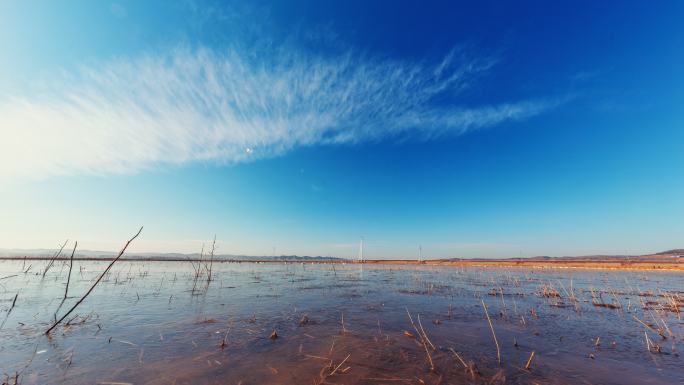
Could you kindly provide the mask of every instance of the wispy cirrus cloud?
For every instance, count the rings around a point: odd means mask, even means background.
[[[445,135],[459,135],[469,131],[539,114],[558,104],[558,100],[528,100],[466,108],[449,101],[494,65],[491,60],[470,58],[455,51],[434,65],[379,59],[352,52],[327,56],[294,49],[276,48],[267,55],[233,49],[220,52],[204,48],[179,48],[170,53],[115,60],[81,70],[71,84],[65,83],[46,94],[0,100],[0,177],[40,178],[60,175],[126,173],[150,169],[162,165],[178,165],[193,162],[229,164],[280,155],[300,146],[348,144],[402,137],[428,139]]]

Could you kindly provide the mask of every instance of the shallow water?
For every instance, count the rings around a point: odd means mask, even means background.
[[[65,313],[92,284],[108,263],[76,261],[67,300],[62,304],[68,266],[60,261],[42,278],[47,261],[3,261],[0,270],[0,372],[8,383],[33,384],[460,384],[472,383],[627,384],[684,384],[684,362],[676,351],[684,348],[684,324],[679,318],[684,290],[681,272],[624,272],[593,270],[551,270],[373,265],[213,263],[213,280],[207,285],[205,274],[195,285],[193,266],[187,262],[118,262],[88,298],[48,337],[44,333],[55,319]],[[500,347],[501,365],[497,359],[497,348],[482,304],[484,300]],[[533,350],[535,354],[529,369],[524,368]],[[656,347],[648,349],[645,334]],[[428,339],[423,343],[421,324]],[[17,292],[15,307],[8,313]],[[414,330],[407,311],[417,325]],[[275,329],[278,338],[268,338]]]

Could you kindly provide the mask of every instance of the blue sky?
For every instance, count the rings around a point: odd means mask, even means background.
[[[683,6],[681,2],[441,2],[332,2],[310,1],[266,2],[27,2],[0,3],[0,248],[53,248],[68,237],[86,249],[114,250],[143,223],[146,229],[133,251],[194,252],[217,233],[220,253],[261,255],[284,254],[355,256],[360,235],[366,238],[366,255],[371,258],[415,258],[419,243],[428,257],[488,257],[606,253],[643,253],[684,246],[684,49]]]

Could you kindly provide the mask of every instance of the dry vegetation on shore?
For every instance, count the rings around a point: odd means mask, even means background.
[[[435,266],[462,266],[485,267],[510,267],[533,268],[544,268],[559,269],[563,268],[584,269],[604,269],[627,270],[671,270],[684,271],[684,261],[667,261],[663,260],[649,261],[637,261],[603,260],[598,259],[588,260],[560,260],[512,259],[464,259],[460,260],[431,260],[420,262],[413,260],[368,260],[363,262],[367,264],[405,265],[420,264]]]

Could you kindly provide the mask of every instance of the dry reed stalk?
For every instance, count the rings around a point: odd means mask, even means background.
[[[655,329],[649,325],[644,322],[634,315],[633,314],[633,318],[644,326],[649,329],[655,333],[660,335],[663,339],[666,339],[666,336],[660,331]]]
[[[531,365],[533,360],[535,356],[535,351],[532,351],[525,366],[525,370],[530,370]]]
[[[14,298],[12,302],[12,304],[6,315],[5,319],[3,321],[1,325],[0,323],[0,329],[2,329],[8,318],[10,314],[15,306],[18,297],[18,293],[16,293]]]
[[[360,379],[363,380],[370,381],[391,382],[402,382],[411,383],[414,381],[411,379],[395,378],[375,377],[364,377]]]
[[[329,358],[325,357],[318,356],[314,355],[305,354],[304,356],[310,358],[325,360],[325,361],[329,361]]]
[[[328,376],[330,376],[334,375],[337,371],[347,360],[350,356],[352,354],[348,354],[344,360],[336,367],[335,368]]]
[[[212,278],[212,271],[214,255],[215,249],[216,235],[215,235],[213,240],[212,247],[210,255],[210,261],[209,265],[208,272],[207,282],[211,282]]]
[[[432,343],[425,332],[421,322],[420,314],[418,314],[417,319],[418,319],[418,323],[421,330],[422,334],[425,338],[425,339],[435,352],[436,348]]]
[[[410,313],[406,307],[406,311],[412,326],[421,339],[421,344],[422,344],[424,348],[430,365],[431,371],[434,371],[435,367],[430,353],[425,338],[418,329],[412,318]]]
[[[645,330],[644,333],[646,342],[647,350],[648,351],[651,353],[658,352],[660,352],[660,348],[650,340]]]
[[[674,335],[668,326],[664,318],[661,317],[660,320],[661,324],[662,323],[665,330],[666,331],[667,331],[670,337],[674,342],[676,339]]]
[[[475,381],[476,377],[480,375],[480,373],[477,367],[472,360],[468,363],[467,364],[453,348],[448,349],[455,355],[464,367],[470,374],[473,381]]]
[[[2,280],[11,278],[19,276],[16,274],[12,274],[14,275],[11,275],[0,278],[0,280]]]
[[[226,332],[223,339],[222,340],[220,345],[219,345],[222,351],[227,345],[227,339],[228,331],[226,331]]]
[[[332,356],[335,344],[335,340],[333,339],[329,352],[329,357]]]
[[[498,364],[501,365],[501,360],[500,349],[497,337],[496,336],[490,317],[488,313],[487,307],[483,300],[481,300],[488,321],[493,337],[496,346],[497,352],[497,356]]]
[[[570,298],[571,296],[567,290],[565,288],[563,284],[560,280],[556,280],[559,285],[563,291],[566,295],[566,297]]]
[[[50,260],[43,273],[42,275],[44,278],[46,274],[51,267],[54,263],[54,261],[58,258],[68,241],[68,238],[60,247],[60,248],[53,256]]]
[[[345,329],[344,316],[343,311],[341,314],[341,322],[342,330],[342,334],[346,334],[347,332],[346,327]]]
[[[195,291],[196,285],[198,279],[201,274],[203,257],[204,255],[204,244],[203,242],[202,246],[197,266],[196,267],[194,263],[192,263],[194,271],[195,271],[194,281],[193,292]]]
[[[46,330],[45,334],[47,335],[72,312],[79,305],[84,301],[89,294],[93,291],[96,286],[109,271],[114,264],[114,263],[118,261],[132,241],[138,237],[142,231],[143,228],[142,225],[138,232],[130,239],[127,242],[116,257],[112,261],[94,283],[86,293],[58,320],[54,322],[54,323],[50,328]]]
[[[464,369],[468,369],[468,365],[465,362],[460,356],[453,348],[449,348],[450,351],[454,354],[464,367]]]
[[[72,272],[74,254],[77,247],[78,243],[76,240],[71,254],[69,270],[67,280],[64,297],[65,300],[67,298],[70,281],[71,272]]]
[[[618,296],[614,289],[609,289],[608,292],[612,295],[614,303],[614,306],[616,306],[616,309],[620,310],[622,307],[622,305],[619,299],[618,300]]]

